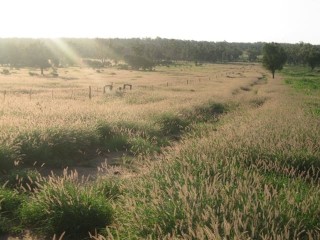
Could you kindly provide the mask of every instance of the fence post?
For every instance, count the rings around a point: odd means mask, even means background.
[[[187,86],[189,84],[189,80],[187,80]]]
[[[167,88],[168,86],[168,81],[167,83]]]
[[[91,86],[89,86],[89,97],[90,101],[92,97],[91,90]]]
[[[4,90],[4,94],[3,101],[5,101],[6,97],[6,90]]]
[[[29,96],[29,97],[31,101],[32,89],[30,89]]]
[[[52,89],[51,96],[53,100],[53,91]]]

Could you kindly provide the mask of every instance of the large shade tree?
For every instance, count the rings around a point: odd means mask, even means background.
[[[271,71],[273,77],[274,79],[275,71],[277,70],[281,70],[286,62],[287,58],[287,55],[285,51],[281,45],[277,43],[268,43],[264,45],[263,50],[263,66],[267,69]]]

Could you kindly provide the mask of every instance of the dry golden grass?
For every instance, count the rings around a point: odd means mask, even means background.
[[[120,206],[123,210],[119,218],[118,234],[129,238],[148,239],[320,239],[319,216],[320,190],[319,180],[320,134],[320,122],[303,109],[304,104],[301,100],[302,96],[294,93],[285,86],[279,78],[273,80],[269,78],[267,85],[254,86],[256,94],[248,93],[235,95],[233,100],[240,103],[240,109],[225,116],[217,126],[201,126],[168,151],[159,162],[150,164],[150,172],[126,185],[133,192],[123,197],[124,204]]]
[[[134,72],[111,69],[98,73],[91,69],[68,69],[68,73],[61,74],[73,79],[51,79],[38,77],[30,79],[25,69],[16,74],[1,77],[2,89],[7,89],[6,99],[1,105],[2,113],[0,124],[2,133],[1,142],[7,142],[9,137],[14,138],[19,131],[28,131],[58,127],[64,129],[81,129],[92,128],[101,120],[112,123],[124,121],[134,122],[143,126],[153,125],[155,116],[168,112],[179,113],[207,103],[209,100],[237,107],[215,122],[193,123],[191,131],[184,134],[181,140],[165,150],[158,160],[145,163],[140,173],[123,179],[119,199],[113,202],[114,220],[107,230],[105,234],[96,234],[95,239],[320,239],[319,215],[320,211],[320,162],[320,120],[304,110],[306,102],[311,96],[304,96],[295,92],[285,85],[280,77],[273,79],[258,65],[205,65],[198,67],[184,65],[172,68],[160,68],[155,72]],[[102,86],[113,82],[117,88],[128,82],[134,86],[132,91],[102,93]],[[35,92],[29,100],[28,93],[21,94],[21,89],[31,89]],[[93,98],[89,101],[87,90],[90,84],[93,90]],[[93,183],[93,190],[101,185],[102,178]],[[50,82],[56,86],[52,97]],[[30,80],[20,85],[23,76]],[[33,195],[33,204],[37,204],[38,197]],[[20,93],[13,94],[13,89],[19,89]],[[101,92],[94,92],[98,86]]]
[[[232,97],[232,92],[240,87],[249,85],[261,77],[262,70],[258,66],[248,65],[205,65],[201,67],[186,66],[167,68],[160,68],[153,72],[131,71],[112,69],[107,69],[98,74],[94,69],[80,68],[59,69],[59,77],[55,78],[36,76],[30,76],[27,69],[21,69],[10,75],[0,76],[0,91],[3,95],[6,90],[6,95],[1,96],[4,101],[0,101],[0,127],[2,134],[2,141],[20,131],[28,131],[34,129],[61,128],[87,128],[94,125],[100,120],[111,122],[125,121],[146,122],[155,115],[165,112],[178,112],[206,102],[210,99],[223,100]],[[116,90],[125,83],[133,84],[133,91],[128,90],[124,93]],[[103,94],[103,86],[114,82],[114,91]],[[88,87],[92,85],[92,100],[88,98]]]

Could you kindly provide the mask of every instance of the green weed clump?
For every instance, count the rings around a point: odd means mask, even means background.
[[[122,193],[120,180],[115,179],[111,178],[102,178],[97,180],[94,187],[96,191],[102,194],[105,198],[110,200],[113,199],[117,199]]]
[[[0,187],[0,234],[8,233],[13,231],[13,229],[17,228],[17,222],[19,222],[18,217],[19,209],[24,200],[24,198],[21,194],[20,196],[17,191],[12,190],[2,187]]]
[[[195,107],[195,109],[188,114],[189,118],[197,122],[195,123],[204,122],[216,122],[221,115],[226,113],[230,111],[230,107],[226,104],[218,103],[214,102],[210,102],[201,106]]]
[[[129,147],[128,138],[125,134],[114,127],[113,127],[109,125],[111,124],[102,122],[100,123],[99,123],[96,130],[98,134],[99,138],[99,145],[102,150],[107,151],[116,151],[125,150]]]
[[[23,169],[21,169],[17,168],[10,171],[6,174],[2,175],[0,178],[0,184],[2,183],[6,185],[7,188],[14,189],[21,192],[31,192],[35,190],[37,188],[38,184],[44,181],[40,174],[37,170]]]
[[[36,130],[20,134],[16,140],[16,145],[20,146],[19,148],[23,164],[29,166],[33,166],[36,162],[39,165],[45,164],[52,167],[63,167],[75,165],[78,161],[82,159],[93,150],[96,145],[97,147],[97,139],[95,134],[91,131],[75,130],[53,129],[49,129],[45,131],[40,131]]]
[[[23,204],[20,213],[22,224],[27,227],[37,232],[46,236],[61,235],[64,231],[66,239],[83,239],[89,236],[89,232],[93,233],[97,230],[102,229],[111,224],[113,220],[113,210],[109,202],[102,193],[84,183],[78,182],[77,175],[64,175],[64,177],[53,177],[43,184],[39,190],[30,197],[29,201]]]
[[[0,172],[12,169],[16,165],[19,163],[19,157],[17,152],[17,148],[13,146],[8,146],[10,145],[2,144],[4,145],[0,145]]]
[[[160,130],[163,135],[175,138],[179,138],[182,132],[186,130],[186,128],[190,125],[190,121],[182,116],[180,116],[170,113],[166,113],[157,117],[156,121],[160,127]]]

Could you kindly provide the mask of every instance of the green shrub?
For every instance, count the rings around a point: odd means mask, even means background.
[[[42,186],[42,189],[38,193],[33,195],[29,202],[23,203],[21,210],[21,219],[23,224],[37,232],[39,232],[48,236],[55,234],[59,235],[65,232],[65,237],[69,239],[82,239],[88,236],[88,232],[92,233],[97,229],[105,228],[105,226],[111,224],[113,217],[113,211],[111,206],[104,196],[101,196],[90,188],[82,186],[74,182],[63,179],[58,180],[53,180]]]

